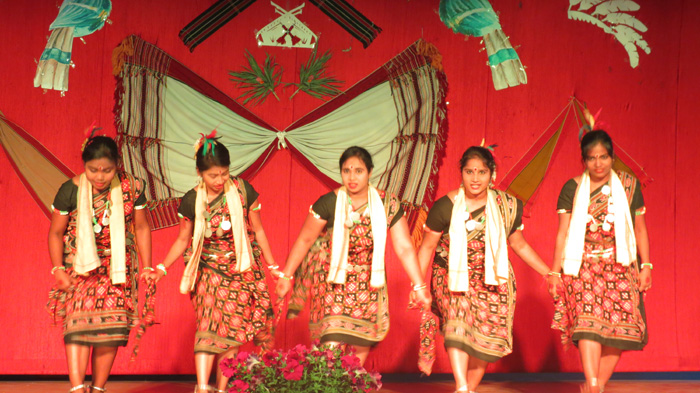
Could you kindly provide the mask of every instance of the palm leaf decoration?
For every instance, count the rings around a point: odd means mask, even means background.
[[[251,54],[246,49],[246,57],[250,67],[243,66],[243,71],[237,72],[229,71],[230,80],[245,92],[236,99],[244,98],[243,104],[245,105],[252,100],[255,106],[263,102],[271,92],[279,101],[279,99],[274,90],[281,83],[282,67],[276,63],[274,58],[267,54],[262,69]]]
[[[641,8],[634,0],[571,0],[567,16],[571,19],[587,22],[597,26],[607,33],[613,35],[623,46],[628,53],[631,68],[636,68],[639,63],[638,47],[648,55],[652,50],[639,32],[647,32],[647,28],[640,20],[625,11],[635,12]],[[588,12],[594,7],[593,12]]]
[[[327,74],[327,69],[326,65],[327,61],[331,59],[331,55],[330,50],[326,51],[321,57],[317,57],[317,51],[315,47],[306,63],[307,64],[301,66],[299,75],[300,79],[300,83],[286,83],[287,86],[293,85],[298,88],[290,97],[290,101],[300,90],[316,98],[323,99],[326,97],[332,97],[342,93],[339,89],[344,82],[337,79]]]

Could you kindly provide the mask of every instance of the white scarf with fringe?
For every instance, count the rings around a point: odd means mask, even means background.
[[[567,275],[578,276],[583,257],[586,228],[589,221],[588,210],[590,202],[590,176],[587,169],[583,174],[576,190],[563,256],[563,273]],[[615,171],[611,171],[610,184],[613,210],[614,220],[614,228],[617,262],[627,267],[636,260],[636,240],[627,197],[623,186]]]
[[[338,190],[335,210],[332,239],[332,247],[330,265],[327,281],[339,284],[344,284],[346,279],[346,273],[348,266],[349,237],[351,229],[345,225],[348,214],[348,195],[344,186]],[[368,185],[368,208],[370,216],[373,241],[373,248],[371,269],[370,286],[374,288],[379,288],[385,285],[385,253],[388,224],[385,210],[380,194],[374,186]]]
[[[73,266],[75,272],[80,275],[85,275],[100,266],[101,262],[97,252],[94,229],[92,219],[94,215],[92,186],[84,173],[79,176],[76,229],[76,253],[74,257]],[[122,284],[126,282],[126,263],[125,222],[122,187],[117,173],[110,183],[110,205],[111,212],[109,217],[110,237],[110,279],[113,284]],[[98,217],[98,224],[103,224]]]
[[[485,244],[484,267],[485,271],[484,282],[488,285],[499,285],[509,279],[509,266],[507,236],[504,223],[496,199],[496,191],[488,189],[485,210]],[[468,292],[469,284],[468,253],[468,235],[465,223],[469,218],[468,213],[464,188],[460,187],[459,191],[454,201],[449,229],[450,243],[448,261],[448,284],[451,292]]]
[[[224,186],[224,192],[229,212],[236,256],[237,272],[243,272],[249,270],[252,265],[252,251],[245,224],[243,208],[237,188],[232,179],[228,179]],[[192,253],[183,273],[180,285],[180,293],[185,294],[191,292],[194,288],[202,252],[206,227],[205,213],[207,204],[207,193],[206,186],[202,180],[196,189],[195,214],[192,244]]]

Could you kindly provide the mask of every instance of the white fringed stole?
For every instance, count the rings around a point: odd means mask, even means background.
[[[581,265],[583,259],[586,227],[589,220],[588,211],[590,200],[590,176],[587,169],[583,174],[576,190],[569,227],[567,234],[563,256],[563,273],[567,275],[578,276]],[[637,259],[637,253],[636,240],[627,197],[623,186],[617,174],[612,170],[610,181],[611,196],[614,202],[612,206],[614,217],[614,226],[616,249],[616,261],[624,266],[628,266]]]
[[[238,190],[232,179],[228,179],[224,186],[224,191],[231,219],[234,244],[236,256],[236,263],[238,272],[243,272],[249,270],[252,264],[252,250],[245,225],[243,208]],[[204,234],[206,227],[206,221],[204,213],[206,211],[207,199],[207,193],[206,186],[203,181],[197,186],[197,191],[195,205],[195,218],[192,243],[192,254],[184,270],[180,285],[180,293],[185,294],[191,292],[194,288],[204,242]]]
[[[350,229],[345,224],[348,214],[348,195],[344,186],[338,190],[335,210],[332,239],[332,246],[330,266],[327,282],[339,284],[344,284],[346,279],[346,273],[348,266],[348,257]],[[381,197],[376,188],[370,185],[368,189],[368,203],[374,247],[373,248],[371,269],[370,286],[374,288],[381,288],[386,284],[385,273],[385,253],[387,233],[387,217]]]
[[[73,263],[74,271],[80,275],[86,275],[91,271],[99,267],[101,262],[97,252],[94,229],[92,220],[94,216],[92,186],[84,173],[79,176],[76,230],[76,252]],[[122,284],[126,282],[126,262],[125,223],[123,197],[121,182],[117,173],[110,183],[110,206],[111,211],[109,224],[110,228],[110,249],[111,253],[110,272],[110,278],[113,284]]]
[[[507,236],[503,218],[496,199],[497,191],[488,189],[485,211],[486,220],[485,225],[485,252],[484,267],[485,271],[484,282],[488,285],[499,285],[507,281],[509,277],[509,268]],[[465,223],[469,218],[468,213],[464,188],[460,187],[459,191],[454,201],[449,229],[450,243],[448,261],[448,285],[451,292],[467,292],[469,288],[468,245],[468,235]],[[508,219],[513,220],[514,215]]]

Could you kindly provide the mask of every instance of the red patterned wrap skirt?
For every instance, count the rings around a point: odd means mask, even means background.
[[[271,349],[273,344],[272,327],[274,318],[264,273],[259,268],[259,263],[254,263],[252,268],[242,273],[227,274],[203,262],[202,261],[194,291],[191,297],[195,311],[196,325],[194,353],[201,352],[218,354],[252,341],[257,345],[261,345],[264,351]]]
[[[325,265],[324,274],[318,278],[322,280],[319,286],[318,298],[320,302],[317,306],[318,314],[315,318],[318,322],[316,327],[312,325],[311,330],[317,332],[322,342],[336,341],[352,345],[365,346],[371,346],[377,344],[385,338],[389,329],[389,320],[388,297],[386,285],[380,288],[374,288],[370,286],[371,265],[350,265],[346,274],[346,284],[337,284],[325,282],[328,265]]]
[[[484,266],[483,253],[476,250],[470,254],[469,271],[469,288],[467,292],[453,292],[449,290],[446,267],[434,262],[433,267],[431,287],[433,299],[432,312],[438,317],[440,330],[445,339],[445,348],[457,348],[479,359],[489,362],[494,362],[512,352],[512,329],[516,295],[515,278],[512,269],[509,265],[509,280],[501,285],[488,285],[484,283]]]
[[[136,293],[132,292],[132,286],[129,278],[126,285],[113,285],[108,274],[110,259],[103,257],[101,266],[84,276],[77,275],[70,267],[65,271],[76,280],[73,287],[67,291],[52,289],[49,295],[48,311],[53,315],[56,323],[62,320],[63,325],[64,343],[69,344],[75,344],[91,346],[127,346],[130,330],[137,320],[136,303]],[[131,277],[131,266],[127,265],[126,277]]]
[[[564,292],[555,303],[555,314],[553,319],[552,328],[561,330],[563,343],[567,346],[572,343],[577,344],[580,339],[594,340],[605,346],[626,350],[641,350],[648,340],[643,299],[638,289],[638,268],[636,263],[626,267],[615,261],[615,245],[590,242],[586,241],[584,249],[584,255],[578,277],[563,275]]]

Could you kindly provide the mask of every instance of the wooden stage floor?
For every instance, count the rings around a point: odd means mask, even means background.
[[[579,393],[578,381],[517,382],[495,381],[484,381],[477,392],[482,393]],[[653,392],[674,393],[700,392],[700,381],[671,380],[634,381],[616,380],[610,382],[605,393],[649,393]],[[173,381],[126,381],[118,380],[108,382],[107,387],[109,393],[193,393],[194,382]],[[5,375],[5,380],[0,380],[0,393],[23,392],[58,393],[67,393],[70,385],[65,381],[9,381]],[[454,385],[448,381],[439,382],[412,382],[408,383],[394,382],[385,383],[380,392],[389,393],[453,393]]]

